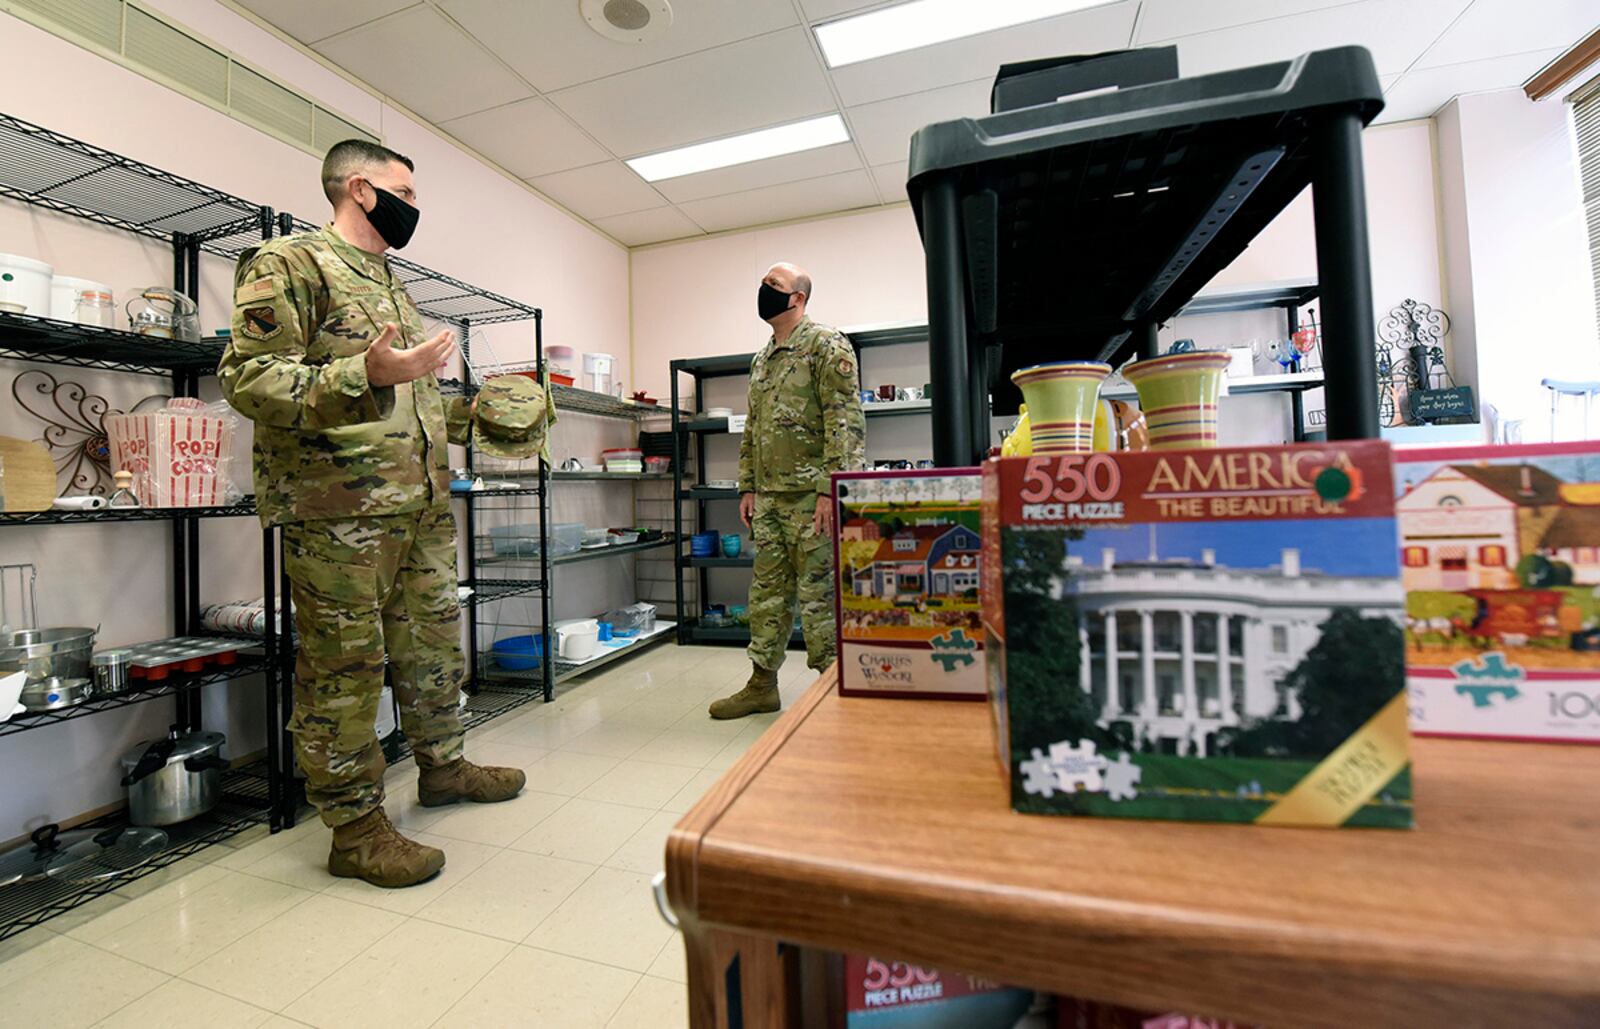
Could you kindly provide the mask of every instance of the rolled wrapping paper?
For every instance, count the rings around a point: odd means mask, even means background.
[[[96,496],[83,496],[59,497],[52,502],[53,510],[72,511],[86,511],[99,510],[105,508],[107,504],[107,498]]]
[[[203,609],[201,620],[203,626],[213,631],[258,636],[266,634],[266,615],[263,601],[259,598],[252,601],[242,601],[210,606]]]
[[[1100,383],[1112,372],[1109,365],[1096,362],[1057,362],[1018,369],[1011,377],[1021,390],[1027,404],[1032,454],[1087,453],[1092,451]]]
[[[1188,352],[1135,362],[1124,369],[1123,375],[1137,390],[1148,429],[1150,450],[1217,447],[1217,406],[1224,370],[1231,362],[1230,354],[1222,352]]]

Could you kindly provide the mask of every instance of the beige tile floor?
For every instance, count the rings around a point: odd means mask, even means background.
[[[467,754],[479,762],[516,765],[529,771],[529,791],[503,805],[426,809],[415,805],[415,766],[408,760],[388,770],[389,815],[413,837],[444,849],[449,862],[439,878],[420,887],[391,892],[326,875],[329,832],[314,817],[284,834],[253,830],[0,945],[0,1022],[10,1025],[161,1027],[510,1027],[666,1027],[685,1024],[683,946],[654,910],[648,881],[662,867],[665,838],[673,824],[777,716],[718,724],[705,717],[706,702],[741,685],[749,669],[739,649],[661,646],[573,684],[554,703],[531,705],[472,732]],[[790,655],[780,680],[788,704],[814,679],[799,655]]]

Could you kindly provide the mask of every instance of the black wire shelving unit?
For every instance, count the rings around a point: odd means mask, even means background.
[[[221,801],[204,815],[165,829],[169,838],[167,846],[146,863],[115,876],[95,882],[74,882],[52,879],[15,883],[0,890],[0,940],[7,939],[157,872],[266,821],[272,793],[270,781],[274,773],[266,760],[224,771],[221,776]],[[74,828],[107,828],[127,824],[122,813],[92,820]]]
[[[270,209],[8,115],[0,114],[0,197],[170,245],[173,287],[198,300],[201,252],[229,258],[272,235],[275,220]],[[282,813],[292,803],[276,734],[269,733],[267,758],[252,767],[224,773],[224,801],[214,812],[171,830],[169,847],[141,868],[89,886],[55,881],[13,885],[0,892],[0,938],[11,936],[259,823],[282,828]],[[214,373],[223,349],[219,343],[168,340],[26,314],[0,314],[0,358],[164,378],[174,396],[197,397],[201,377]],[[57,711],[21,714],[0,725],[0,738],[166,698],[173,701],[178,728],[191,731],[202,728],[202,692],[206,687],[256,674],[263,675],[262,700],[270,718],[283,691],[277,635],[268,632],[230,668],[170,680]],[[169,521],[172,544],[173,632],[177,636],[201,635],[199,523],[204,518],[254,515],[254,503],[248,498],[232,505],[198,508],[14,512],[0,513],[0,527]],[[262,532],[263,586],[269,607],[276,587],[272,533]],[[114,826],[124,817],[119,813],[89,824]]]

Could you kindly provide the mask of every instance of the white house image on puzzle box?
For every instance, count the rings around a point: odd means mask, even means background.
[[[1355,608],[1365,617],[1401,618],[1404,594],[1395,578],[1327,574],[1302,566],[1298,548],[1283,548],[1280,562],[1268,568],[1230,568],[1217,563],[1215,551],[1203,551],[1199,560],[1117,560],[1114,551],[1104,550],[1097,566],[1075,555],[1067,558],[1068,575],[1057,579],[1051,595],[1078,603],[1081,664],[1079,682],[1100,709],[1099,726],[1122,720],[1151,751],[1206,757],[1219,730],[1259,718],[1298,719],[1301,709],[1284,681],[1320,638],[1320,627],[1336,608]]]

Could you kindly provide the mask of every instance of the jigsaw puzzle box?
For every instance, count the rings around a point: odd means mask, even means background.
[[[983,539],[985,653],[999,749],[1016,811],[1033,813],[1323,826],[1410,827],[1412,818],[1402,616],[1391,458],[1387,443],[1366,441],[1274,447],[1057,455],[992,460],[984,466]]]
[[[841,695],[982,700],[988,695],[982,659],[981,604],[981,476],[978,469],[835,473],[835,588]]]
[[[1401,575],[1407,592],[1405,633],[1412,726],[1416,734],[1600,743],[1600,443],[1581,443],[1406,450],[1396,462],[1396,508],[1400,530]]]

